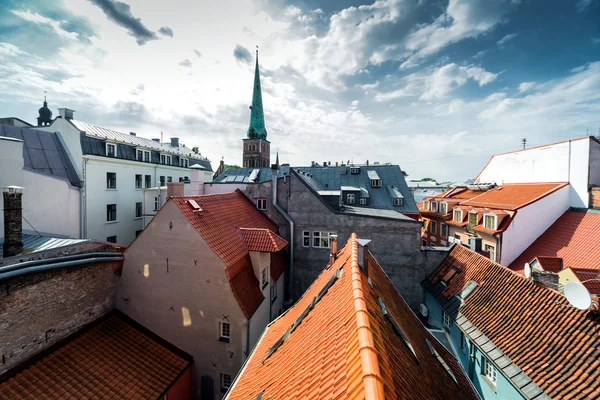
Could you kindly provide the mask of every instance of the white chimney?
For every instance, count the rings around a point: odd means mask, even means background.
[[[64,119],[70,120],[74,118],[74,112],[76,111],[68,108],[59,108],[59,116]]]
[[[203,195],[205,191],[204,190],[204,175],[205,177],[204,170],[205,168],[198,164],[193,164],[195,165],[190,166],[190,190],[189,195]]]

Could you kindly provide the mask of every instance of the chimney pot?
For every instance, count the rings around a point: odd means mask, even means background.
[[[337,241],[338,235],[333,235],[329,238],[331,238],[331,264],[333,264],[337,257]]]
[[[335,166],[338,167],[338,162],[337,163],[336,161]]]
[[[179,147],[179,138],[177,137],[171,137],[171,146],[174,147]]]

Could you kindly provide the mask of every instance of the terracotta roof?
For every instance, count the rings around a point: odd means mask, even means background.
[[[589,269],[577,268],[570,268],[580,282],[589,290],[591,294],[600,295],[600,270]],[[588,282],[583,281],[593,280]]]
[[[563,269],[563,265],[562,258],[558,257],[546,257],[538,256],[537,259],[543,270],[546,271],[558,273],[559,271]]]
[[[372,285],[358,265],[358,239],[354,233],[332,265],[326,268],[297,303],[284,314],[268,326],[226,398],[231,399],[255,399],[260,393],[263,400],[298,399],[392,399],[396,398],[457,399],[476,399],[477,395],[456,359],[426,330],[398,293],[374,258],[369,257],[369,275]],[[385,317],[377,300],[381,298],[388,313]],[[428,348],[427,340],[443,362]],[[405,340],[396,329],[402,330]],[[449,367],[450,373],[444,368],[444,364]]]
[[[0,392],[3,399],[77,398],[136,399],[157,399],[168,388],[191,363],[191,357],[169,349],[143,332],[118,313],[113,313],[85,332],[79,332],[66,343],[1,383]]]
[[[597,368],[600,363],[600,351],[597,334],[600,315],[592,311],[583,311],[569,307],[565,297],[560,293],[538,284],[462,246],[454,246],[444,261],[422,284],[455,320],[458,326],[495,363],[498,371],[510,379],[527,394],[526,398],[542,398],[542,390],[553,399],[600,398],[600,373]],[[471,280],[479,284],[462,302],[457,297]],[[458,272],[445,287],[440,281],[454,267]]]
[[[461,203],[461,205],[506,210],[516,210],[532,203],[568,185],[568,182],[560,182],[558,183],[533,183],[505,184],[494,188]]]
[[[567,211],[559,218],[535,241],[516,259],[511,263],[510,268],[515,271],[522,273],[524,264],[539,256],[552,257],[559,257],[563,259],[563,268],[573,267],[577,268],[596,269],[600,270],[600,247],[597,242],[600,235],[600,213],[588,212]]]
[[[473,198],[482,194],[482,191],[475,191],[467,189],[463,191],[462,191],[451,196],[451,198],[458,199],[469,199]]]
[[[249,247],[256,248],[269,248],[277,250],[286,241],[276,235],[279,227],[263,213],[257,210],[255,205],[240,190],[231,193],[197,196],[178,196],[170,197],[169,201],[173,201],[181,210],[211,248],[226,264],[226,274],[238,303],[247,318],[251,316],[261,303],[264,297],[260,289],[258,280],[254,273],[251,261],[248,255]],[[271,232],[270,234],[265,232],[260,233],[250,232],[253,228]],[[248,247],[246,239],[251,243]]]
[[[240,228],[240,232],[246,244],[249,251],[268,252],[274,253],[283,249],[288,243],[287,241],[269,229],[259,228]]]

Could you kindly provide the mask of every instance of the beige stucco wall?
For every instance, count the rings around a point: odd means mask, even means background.
[[[572,271],[570,268],[568,268],[563,270],[558,273],[559,279],[559,287],[564,287],[565,284],[569,282],[580,282],[580,281]]]
[[[231,290],[225,271],[225,264],[210,248],[173,202],[168,202],[126,251],[123,272],[118,284],[115,303],[117,308],[170,342],[194,356],[191,397],[200,399],[200,376],[207,375],[214,379],[215,398],[220,398],[220,373],[226,373],[234,377],[242,366],[246,344],[247,322]],[[219,342],[219,323],[226,315],[231,325],[231,343]]]

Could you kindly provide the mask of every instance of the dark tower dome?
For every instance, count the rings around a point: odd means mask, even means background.
[[[43,108],[42,106],[39,110],[39,115],[37,119],[38,121],[38,126],[42,126],[49,125],[52,123],[52,111],[48,108],[46,99],[45,97],[43,104]]]

